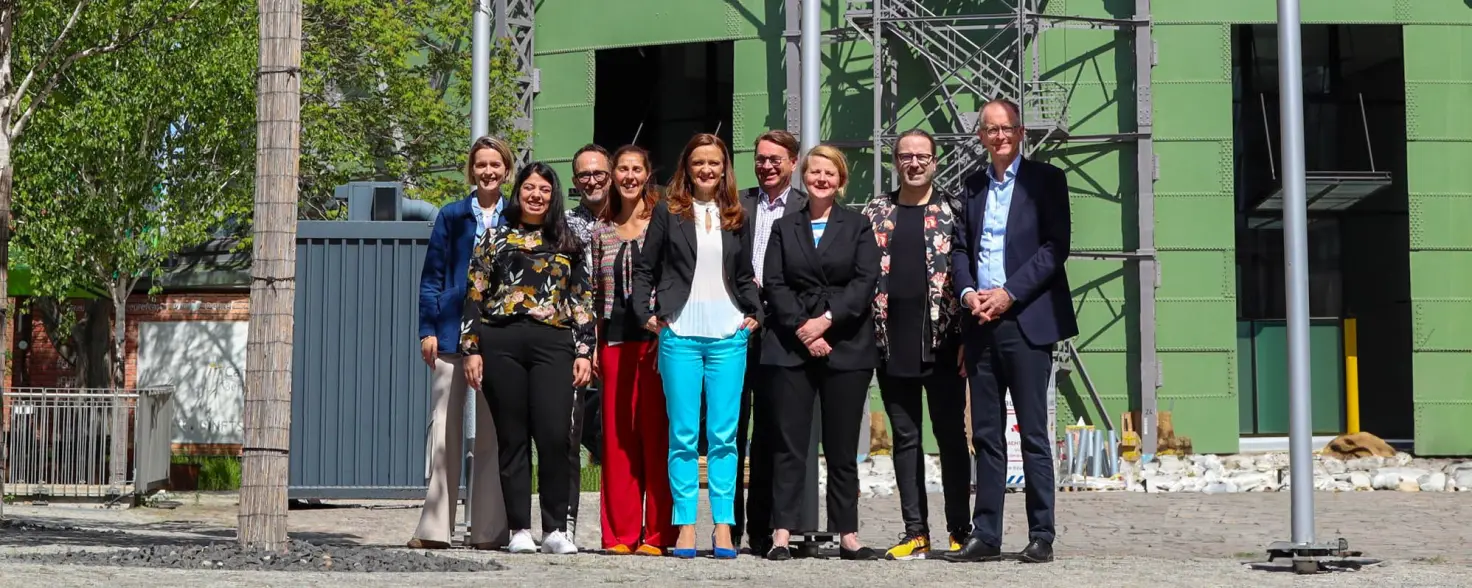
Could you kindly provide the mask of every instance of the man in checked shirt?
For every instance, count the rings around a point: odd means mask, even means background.
[[[770,442],[771,416],[765,413],[768,404],[761,395],[772,388],[766,385],[767,371],[760,363],[760,337],[753,337],[749,350],[737,436],[738,460],[738,480],[735,499],[735,524],[732,543],[739,546],[743,532],[747,533],[752,554],[765,554],[771,547],[772,456]],[[760,136],[755,143],[755,172],[760,185],[742,192],[741,199],[749,225],[744,237],[749,240],[746,250],[753,252],[753,266],[759,286],[762,281],[766,247],[773,223],[782,216],[803,211],[808,197],[791,183],[800,148],[798,140],[786,130],[771,130]],[[749,493],[741,482],[740,468],[744,467],[750,454]],[[753,430],[749,452],[747,445],[749,428]]]

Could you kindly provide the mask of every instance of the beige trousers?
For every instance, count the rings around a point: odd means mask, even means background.
[[[442,355],[437,359],[431,382],[432,412],[426,449],[426,474],[428,490],[420,521],[413,536],[421,540],[452,542],[463,461],[464,414],[468,387],[459,355]],[[509,542],[509,531],[499,472],[499,459],[495,425],[484,399],[477,396],[475,404],[476,420],[470,488],[471,528],[469,543],[488,543],[501,547]]]

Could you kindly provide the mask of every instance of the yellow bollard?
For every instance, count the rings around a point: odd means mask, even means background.
[[[1344,322],[1344,341],[1346,396],[1346,418],[1347,432],[1351,434],[1360,432],[1359,388],[1358,375],[1357,324],[1357,318],[1346,318]]]

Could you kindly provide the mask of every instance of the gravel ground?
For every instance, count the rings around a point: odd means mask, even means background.
[[[1098,585],[1285,586],[1354,585],[1472,586],[1472,525],[1472,493],[1445,494],[1353,493],[1316,495],[1319,539],[1347,537],[1353,548],[1387,560],[1386,565],[1358,572],[1306,577],[1248,570],[1243,562],[1260,558],[1266,542],[1287,538],[1287,496],[1278,494],[1208,495],[1153,495],[1130,493],[1060,493],[1058,559],[1053,564],[909,562],[853,562],[809,560],[775,563],[748,556],[729,561],[604,556],[589,552],[573,556],[516,555],[455,550],[434,553],[438,559],[505,567],[504,571],[440,573],[344,573],[159,569],[31,564],[25,557],[55,557],[68,551],[113,552],[127,548],[149,548],[153,557],[182,549],[201,549],[233,538],[236,508],[234,495],[183,495],[176,510],[8,505],[9,528],[0,528],[0,585],[67,586],[350,586],[355,588],[456,583],[523,586],[623,584],[698,586],[756,582],[769,585],[840,586],[969,585],[994,581],[1016,586]],[[421,552],[394,548],[406,541],[418,517],[418,503],[366,501],[290,512],[292,538],[334,548],[365,546],[398,562],[424,558]],[[862,540],[877,547],[886,547],[900,530],[897,499],[870,498],[861,501]],[[586,548],[599,546],[596,495],[584,495],[578,544]],[[1007,549],[1019,549],[1025,539],[1020,494],[1008,498]],[[933,524],[942,526],[940,496],[931,495]]]

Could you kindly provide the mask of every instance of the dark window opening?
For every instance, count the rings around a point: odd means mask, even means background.
[[[710,42],[601,50],[596,53],[596,87],[593,140],[611,151],[632,142],[650,151],[655,181],[666,184],[676,168],[681,150],[693,135],[702,132],[714,132],[730,146],[733,106],[733,44],[729,42]]]
[[[1332,413],[1320,415],[1322,404],[1343,405],[1342,373],[1343,341],[1333,334],[1348,317],[1356,319],[1358,330],[1361,429],[1388,439],[1412,438],[1411,381],[1410,242],[1406,177],[1406,110],[1402,27],[1391,25],[1304,25],[1302,29],[1306,195],[1308,202],[1308,262],[1316,433],[1341,433]],[[1286,285],[1282,220],[1282,171],[1278,38],[1276,25],[1234,25],[1233,29],[1234,127],[1238,315],[1240,352],[1253,373],[1239,382],[1243,434],[1286,434],[1286,366],[1280,332],[1286,313]]]

